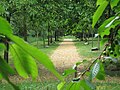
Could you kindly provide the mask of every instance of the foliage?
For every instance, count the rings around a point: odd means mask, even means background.
[[[49,70],[54,74],[61,80],[63,80],[62,76],[57,72],[53,64],[47,55],[42,52],[34,47],[30,45],[24,41],[20,38],[12,34],[12,29],[8,22],[4,19],[1,16],[0,18],[0,24],[1,24],[3,28],[0,29],[0,34],[4,36],[6,36],[10,39],[12,43],[10,43],[12,52],[14,59],[14,64],[19,75],[25,78],[26,78],[30,75],[34,79],[38,76],[38,72],[35,60],[37,60],[41,63]],[[1,66],[6,68],[5,70],[1,68],[1,79],[2,77],[4,78],[12,85],[15,87],[15,85],[10,82],[7,75],[13,73],[10,71],[14,70],[8,67],[10,67],[5,61],[0,64],[2,64]],[[1,60],[2,61],[3,61],[2,57]],[[6,75],[7,70],[8,72],[8,74],[7,73]],[[19,89],[14,88],[17,90]],[[37,53],[32,53],[35,52]]]
[[[31,31],[36,33],[31,36],[36,36],[36,37],[40,35],[43,36],[43,41],[48,35],[48,44],[51,36],[51,43],[53,35],[59,34],[64,35],[71,34],[76,35],[82,33],[82,36],[86,36],[83,38],[86,38],[87,33],[92,33],[91,24],[92,15],[95,9],[94,4],[95,6],[95,1],[93,0],[85,0],[81,1],[77,0],[40,0],[42,1],[34,0],[1,0],[0,3],[0,15],[3,17],[0,17],[0,36],[4,41],[6,37],[8,38],[7,43],[9,43],[11,48],[11,51],[13,55],[14,63],[16,69],[19,75],[27,79],[30,75],[34,79],[37,77],[38,73],[36,62],[37,61],[41,63],[59,79],[62,81],[58,86],[58,90],[62,90],[66,84],[68,82],[64,81],[63,77],[67,77],[68,75],[73,73],[77,71],[71,69],[67,70],[66,69],[62,77],[58,72],[57,72],[53,64],[48,56],[36,48],[30,45],[26,42],[23,40],[27,41],[27,37]],[[82,89],[89,90],[93,90],[96,88],[95,87],[92,83],[92,79],[95,78],[102,80],[105,78],[104,67],[101,62],[104,59],[108,58],[112,58],[112,60],[117,59],[119,58],[120,54],[120,47],[119,49],[120,41],[120,25],[119,27],[120,21],[120,15],[119,10],[120,12],[119,0],[97,0],[97,9],[93,16],[92,28],[93,26],[94,28],[96,24],[98,26],[97,27],[101,24],[101,25],[98,29],[98,32],[101,37],[103,41],[102,42],[103,44],[107,42],[106,46],[102,52],[81,74],[76,77],[67,85],[66,90],[73,90],[76,88],[77,90]],[[18,90],[18,86],[17,88],[13,83],[11,83],[8,77],[9,74],[14,74],[14,70],[5,62],[4,61],[2,57],[0,56],[1,67],[0,68],[0,78],[4,78],[5,79],[17,90]],[[104,22],[99,18],[103,15],[101,14],[106,14],[105,20]],[[1,44],[0,45],[0,49],[5,50],[5,45]],[[24,38],[24,40],[19,37],[14,35],[15,34],[25,37]],[[76,63],[79,64],[79,65],[84,62],[80,62],[82,63]],[[6,17],[7,21],[4,19]],[[11,23],[13,27],[10,26]],[[32,53],[35,52],[37,53]]]
[[[107,54],[108,58],[110,56],[113,58],[118,58],[120,56],[119,52],[120,54],[119,43],[119,35],[120,37],[119,33],[120,25],[119,27],[120,21],[120,15],[117,9],[117,6],[119,2],[120,4],[119,0],[113,0],[115,1],[111,0],[110,1],[104,0],[97,0],[97,5],[99,5],[96,11],[93,16],[93,20],[92,27],[94,27],[101,16],[105,10],[105,9],[109,4],[110,2],[110,5],[113,11],[116,10],[117,12],[114,12],[117,14],[112,17],[113,18],[108,19],[100,26],[99,30],[99,34],[102,38],[102,40],[105,36],[108,38],[106,41],[108,40],[108,42],[105,46],[103,50],[99,56],[87,67],[85,71],[82,72],[79,76],[74,79],[67,85],[67,89],[65,90],[74,90],[76,87],[76,90],[84,89],[87,90],[94,90],[96,89],[94,85],[92,83],[93,78],[96,78],[100,80],[104,80],[105,79],[105,75],[104,66],[102,63],[102,59],[104,58],[103,53],[106,57]],[[111,46],[109,50],[109,51],[112,50],[113,52],[113,53],[111,56],[110,54],[107,50],[109,46]],[[63,87],[59,87],[60,90],[61,90],[64,86],[63,82],[62,85],[60,82],[59,86],[63,85]],[[86,73],[89,78],[84,78],[86,75]],[[109,10],[111,10],[110,7]],[[107,36],[105,35],[109,35]]]

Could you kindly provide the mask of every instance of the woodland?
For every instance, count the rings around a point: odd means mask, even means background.
[[[42,89],[37,90],[107,90],[107,89],[98,89],[97,84],[93,83],[97,80],[101,81],[105,81],[107,75],[106,72],[106,67],[110,69],[112,64],[112,70],[119,72],[120,68],[120,0],[0,0],[0,81],[0,88],[2,84],[8,83],[14,90],[36,90],[38,88],[30,89],[24,89],[26,88],[21,89],[19,83],[17,84],[11,80],[10,76],[14,76],[17,75],[25,79],[30,78],[34,81],[36,81],[41,73],[40,73],[38,68],[39,64],[53,74],[58,80],[57,85],[53,83],[55,88],[49,89],[50,88]],[[67,69],[61,74],[56,68],[51,59],[48,55],[51,55],[51,51],[47,51],[48,49],[55,50],[63,40],[65,37],[72,38],[77,42],[76,47],[83,47],[79,45],[81,41],[88,50],[91,42],[92,48],[90,49],[94,52],[99,50],[99,54],[94,54],[93,57],[96,56],[93,60],[90,61],[84,60],[74,63],[74,68]],[[78,74],[78,70],[80,70],[76,68],[87,62],[88,62],[85,69]],[[119,90],[120,86],[119,80],[118,82],[117,87],[110,86],[114,89],[108,89],[110,90]],[[70,81],[65,79],[72,75],[73,75]],[[118,79],[119,75],[114,77]],[[84,50],[82,53],[87,54]],[[1,89],[2,90],[10,90],[8,89]],[[99,45],[94,48],[97,44]],[[51,84],[53,81],[48,83]],[[101,87],[105,85],[103,84]],[[109,72],[112,73],[114,72]]]

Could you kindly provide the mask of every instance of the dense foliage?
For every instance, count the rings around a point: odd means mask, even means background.
[[[4,58],[1,54],[0,57],[0,78],[6,79],[16,90],[20,89],[12,83],[11,82],[8,77],[10,73],[14,75],[15,71],[12,67],[7,64],[4,59],[8,59],[8,52],[10,51],[12,55],[14,63],[14,65],[18,74],[22,77],[27,78],[30,76],[34,79],[36,79],[38,75],[38,71],[36,63],[36,61],[40,62],[60,80],[63,81],[57,86],[58,90],[61,90],[65,88],[67,90],[77,90],[81,89],[90,90],[94,90],[95,86],[92,83],[92,79],[96,78],[100,80],[104,80],[105,78],[105,73],[104,69],[103,60],[110,60],[115,61],[115,62],[119,60],[120,52],[120,11],[120,1],[118,0],[97,0],[97,8],[95,6],[95,1],[93,0],[81,0],[83,1],[75,0],[1,0],[0,3],[0,41],[1,39],[0,48],[3,52],[4,50]],[[104,49],[98,58],[93,61],[81,74],[76,76],[66,87],[66,82],[67,83],[64,79],[69,75],[76,72],[76,70],[72,69],[67,70],[66,69],[62,76],[57,72],[53,64],[47,55],[42,52],[36,48],[30,45],[26,42],[28,36],[38,37],[42,36],[43,40],[48,39],[48,45],[53,42],[53,38],[54,36],[56,41],[60,35],[67,35],[71,34],[74,35],[82,40],[84,38],[87,42],[87,36],[92,35],[93,31],[98,32],[101,38],[102,39],[101,44],[105,44],[105,48]],[[77,62],[75,65],[76,68],[78,66],[85,61],[81,62]],[[24,38],[24,40],[20,38],[20,37]],[[94,28],[96,29],[92,29],[92,27]],[[94,30],[98,29],[98,31]],[[96,8],[97,10],[95,11]],[[92,17],[93,14],[93,19]],[[37,52],[35,53],[32,52]]]

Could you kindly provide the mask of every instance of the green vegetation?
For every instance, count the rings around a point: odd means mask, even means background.
[[[20,90],[20,88],[11,82],[8,75],[12,75],[16,74],[26,79],[27,78],[32,77],[32,80],[36,80],[38,76],[38,68],[37,63],[40,63],[60,80],[60,82],[57,87],[58,90],[78,90],[82,89],[87,90],[95,90],[96,88],[93,83],[95,79],[101,80],[105,80],[105,67],[110,65],[114,62],[116,66],[119,64],[120,54],[120,0],[81,0],[83,1],[77,0],[1,0],[0,3],[0,50],[1,48],[0,57],[0,79],[4,79],[16,90]],[[80,43],[76,43],[78,50],[80,50],[79,46],[81,46],[82,53],[80,52],[82,56],[93,59],[85,69],[78,75],[77,75],[69,82],[64,79],[73,73],[77,73],[76,68],[82,64],[84,64],[84,60],[75,64],[75,70],[68,69],[64,75],[61,75],[56,69],[50,58],[44,53],[51,54],[52,50],[56,48],[56,46],[51,47],[51,49],[42,50],[44,46],[44,48],[50,47],[51,45],[55,45],[56,41],[59,41],[59,38],[66,35],[73,35],[81,41],[85,41],[84,46]],[[101,51],[96,53],[90,51],[90,45],[93,46],[90,41],[88,45],[89,38],[93,37],[98,32],[98,36],[101,40],[101,45],[105,45]],[[9,66],[9,54],[10,52],[10,57],[13,62],[13,66]],[[37,38],[29,41],[29,36]],[[111,86],[109,87],[105,87],[105,89],[109,89]],[[118,87],[112,88],[115,89],[119,87],[119,84]],[[42,40],[42,46],[40,44]],[[89,46],[87,49],[85,46]],[[114,70],[119,70],[118,68]],[[71,38],[73,37],[68,37]],[[98,49],[99,51],[99,46]]]
[[[75,44],[75,45],[77,48],[77,50],[79,54],[82,58],[90,59],[94,59],[98,57],[100,54],[103,48],[103,46],[101,46],[100,50],[93,51],[90,49],[94,48],[92,46],[92,40],[90,40],[88,45],[83,44],[86,42],[82,41],[77,41]],[[97,39],[93,41],[94,43],[94,47],[97,47],[98,46],[98,42]],[[83,54],[83,52],[84,52],[84,53]]]

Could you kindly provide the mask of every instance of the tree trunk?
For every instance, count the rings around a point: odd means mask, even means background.
[[[39,34],[37,30],[36,35],[36,36],[37,48],[39,47],[39,42],[38,37],[39,39]]]
[[[50,36],[49,33],[50,35],[50,30],[49,21],[48,23],[48,47],[50,44]]]
[[[44,29],[42,34],[43,38],[43,46],[45,49],[45,34]]]
[[[53,38],[52,34],[52,30],[51,32],[50,41],[51,44],[53,41],[52,36]]]
[[[5,59],[8,64],[9,56],[9,45],[8,40],[9,39],[5,38],[4,43],[6,47],[6,50],[4,52],[4,61]]]
[[[55,36],[55,41],[57,41],[57,32],[56,30],[54,36],[55,34],[54,38]]]
[[[27,41],[27,32],[26,19],[26,15],[24,15],[24,21],[23,19],[24,24],[23,29],[24,30],[23,33],[24,40]],[[26,14],[26,10],[24,6],[24,14]]]
[[[5,59],[8,64],[9,56],[9,41],[7,37],[5,37],[4,43],[6,47],[6,50],[4,52],[4,61]],[[7,16],[7,20],[10,24],[11,13],[9,13],[9,15]]]

